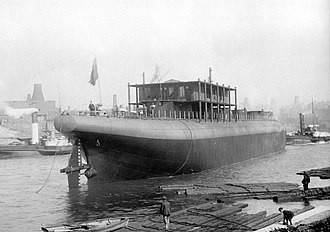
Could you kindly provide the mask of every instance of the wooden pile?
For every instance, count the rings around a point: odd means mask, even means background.
[[[242,209],[248,206],[247,204],[240,204],[228,205],[221,203],[208,203],[199,205],[189,209],[173,213],[170,218],[170,227],[171,231],[196,231],[200,232],[205,231],[218,231],[222,232],[229,231],[241,232],[246,231],[254,231],[270,225],[282,220],[282,214],[278,213],[267,215],[266,211],[262,211],[255,214],[249,214],[242,212]],[[136,224],[128,228],[127,231],[160,231],[164,230],[164,225],[161,218],[150,219],[138,225]],[[311,206],[308,206],[301,209],[293,210],[294,214],[297,215],[312,209],[315,207]]]
[[[263,196],[261,195],[275,195],[282,192],[290,192],[298,189],[298,185],[289,183],[277,182],[279,183],[253,183],[237,184],[229,183],[218,185],[202,185],[198,184],[188,185],[175,185],[159,186],[158,189],[160,191],[174,191],[179,194],[183,193],[187,195],[196,195],[215,194],[220,197],[225,198],[245,199],[252,198],[258,198]]]
[[[330,199],[330,187],[316,188],[312,188],[305,192],[299,189],[298,188],[298,184],[294,184],[279,182],[277,183],[261,183],[239,184],[233,184],[229,183],[215,186],[205,185],[177,185],[159,186],[158,189],[160,191],[175,191],[179,194],[194,195],[212,195],[215,199],[219,199],[221,201],[233,200],[248,199],[272,199],[277,202],[296,201],[304,201],[314,199]]]
[[[319,177],[321,179],[330,179],[330,167],[324,167],[326,168],[313,169],[306,171],[305,171],[309,176],[314,177]],[[297,173],[297,175],[303,175],[304,173],[304,171]]]

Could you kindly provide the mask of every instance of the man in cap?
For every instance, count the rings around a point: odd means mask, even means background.
[[[165,225],[165,229],[168,230],[169,230],[169,217],[171,213],[170,207],[170,203],[167,200],[165,196],[162,197],[162,202],[160,207],[159,214],[163,216],[163,221]]]
[[[284,225],[288,225],[290,221],[290,225],[292,225],[292,221],[291,221],[294,216],[294,213],[291,211],[287,210],[283,210],[283,209],[281,206],[278,210],[283,214],[283,223]]]

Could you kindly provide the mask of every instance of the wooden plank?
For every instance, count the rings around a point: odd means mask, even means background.
[[[252,228],[256,221],[258,222],[261,220],[259,219],[264,219],[266,217],[267,211],[262,211],[257,214],[255,214],[253,218],[252,218],[248,221],[242,224],[245,225],[247,227]]]
[[[275,213],[273,214],[272,214],[266,217],[263,222],[262,222],[258,224],[253,226],[255,230],[256,229],[260,229],[266,227],[279,221],[283,218],[283,215],[280,213]]]

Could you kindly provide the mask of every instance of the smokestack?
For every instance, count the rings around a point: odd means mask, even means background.
[[[300,113],[299,115],[300,121],[300,127],[301,135],[304,135],[305,133],[304,128],[305,124],[304,119],[304,114]]]
[[[45,101],[44,98],[42,91],[42,84],[34,84],[34,89],[32,97],[32,101]]]
[[[31,143],[33,144],[37,144],[39,143],[38,126],[38,114],[39,113],[36,112],[32,113],[32,138]]]
[[[113,108],[116,108],[117,104],[117,96],[115,93],[113,96]]]

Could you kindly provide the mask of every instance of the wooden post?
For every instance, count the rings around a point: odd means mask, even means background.
[[[212,82],[212,78],[211,74],[212,70],[210,66],[209,68],[209,81],[210,85]]]
[[[198,116],[199,114],[199,123],[201,120],[201,115],[202,111],[201,106],[201,86],[200,79],[198,79],[198,95],[199,109]]]
[[[217,121],[219,121],[220,113],[220,102],[219,104],[220,100],[220,95],[219,88],[220,90],[218,83],[216,83],[217,85]]]
[[[207,90],[206,81],[204,81],[204,93],[205,91],[204,95],[205,94],[204,96],[205,100],[204,98],[205,102],[205,111],[206,115],[205,113],[205,119],[204,117],[206,123],[207,121]]]
[[[136,111],[137,111],[139,100],[138,90],[137,83],[135,87],[136,89]]]
[[[145,85],[144,87],[145,83],[145,74],[143,71],[142,75],[143,79],[142,95],[142,99],[145,100]]]
[[[128,81],[128,114],[130,117],[130,84]]]
[[[229,94],[229,112],[228,116],[229,118],[229,122],[231,122],[231,96],[230,85],[228,86]]]
[[[222,94],[223,108],[222,116],[223,118],[223,122],[227,121],[226,120],[226,116],[225,111],[226,107],[225,98],[225,88],[223,83],[222,85]]]
[[[237,89],[235,86],[235,121],[237,122],[238,121],[237,108]]]
[[[210,99],[211,113],[211,122],[213,122],[213,115],[214,117],[213,112],[213,91],[212,84],[210,84]]]

